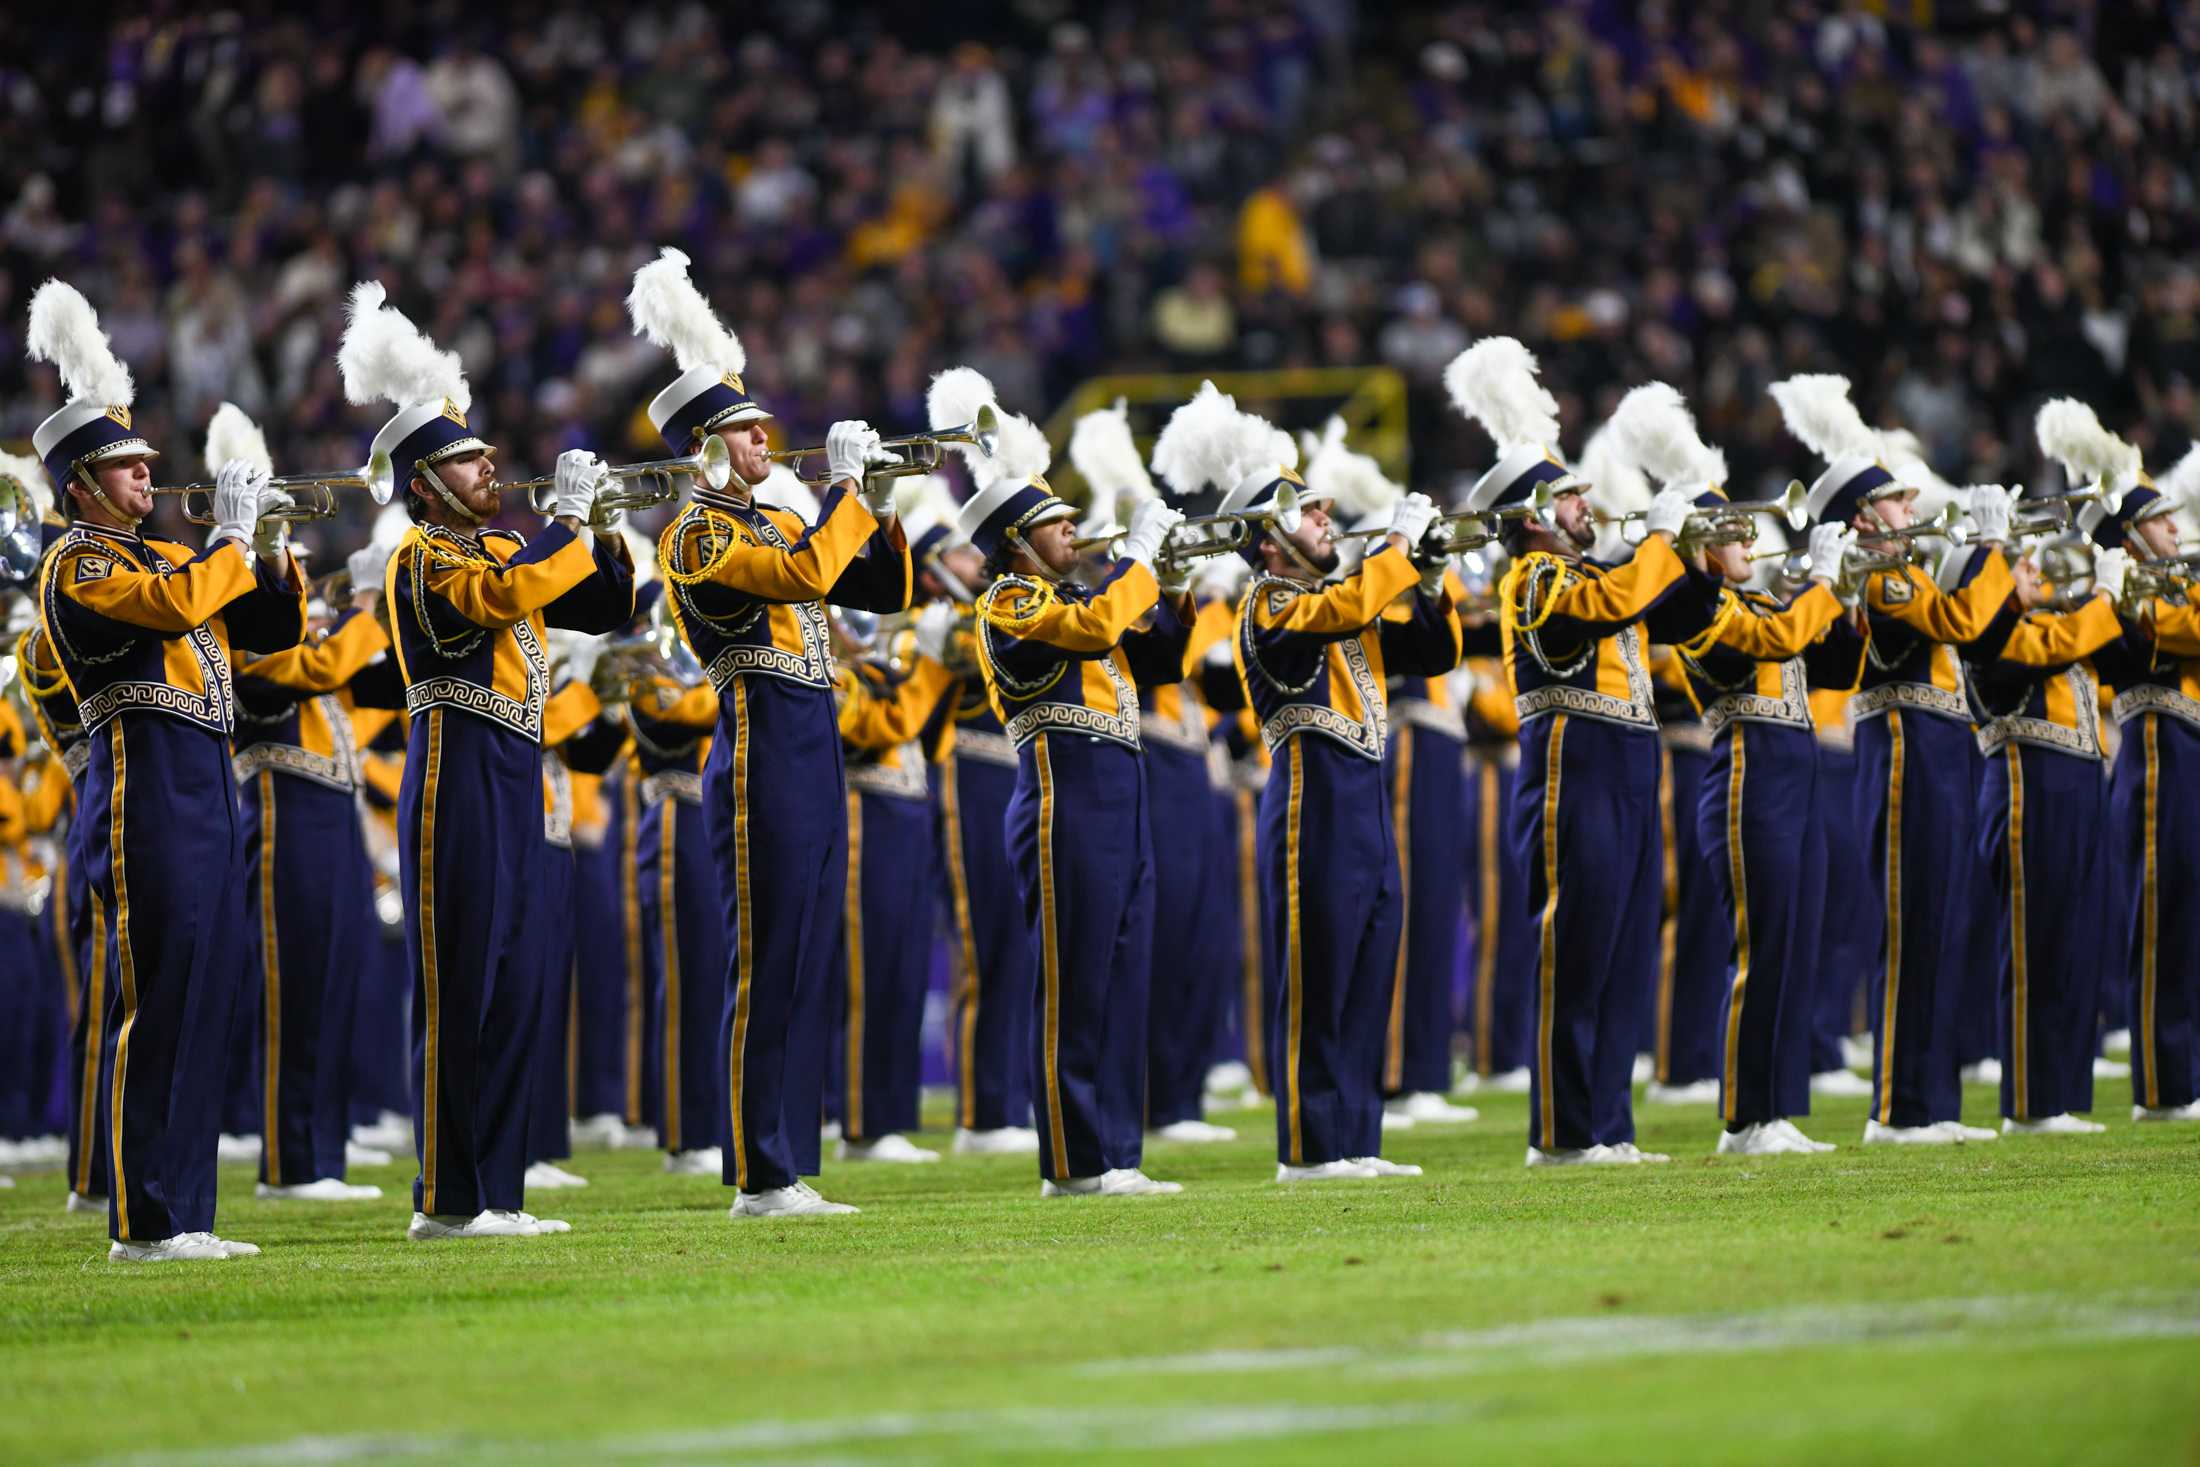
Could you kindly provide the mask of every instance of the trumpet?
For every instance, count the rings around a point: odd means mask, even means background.
[[[1278,485],[1272,502],[1246,511],[1213,514],[1185,519],[1170,529],[1157,554],[1157,570],[1178,568],[1186,561],[1237,552],[1270,528],[1287,535],[1296,532],[1302,517],[1297,491],[1287,481]],[[1081,553],[1106,547],[1122,538],[1126,530],[1116,528],[1107,533],[1073,540],[1072,548]]]
[[[1791,530],[1800,531],[1808,525],[1807,488],[1798,480],[1792,481],[1777,499],[1766,501],[1736,501],[1690,514],[1676,537],[1676,547],[1684,551],[1722,544],[1745,544],[1755,539],[1757,531],[1756,516],[1778,514]],[[1627,526],[1645,522],[1647,510],[1615,516],[1596,515],[1599,522],[1620,524],[1622,540],[1631,545],[1639,545],[1645,534],[1628,535]]]
[[[866,477],[898,477],[935,472],[941,465],[947,445],[974,446],[982,457],[993,458],[999,442],[999,416],[992,404],[982,404],[969,424],[881,440],[879,447],[903,456],[866,469]],[[805,465],[825,462],[827,448],[821,446],[772,452],[768,458],[787,465],[808,484],[824,484],[828,478],[829,466],[805,473]]]
[[[670,502],[678,497],[680,478],[697,478],[709,489],[720,490],[731,480],[731,454],[723,439],[712,433],[704,438],[696,454],[617,466],[608,469],[609,484],[600,489],[593,503],[592,524],[615,512],[646,508]],[[545,516],[555,513],[555,476],[513,482],[500,487],[526,491],[531,510]]]
[[[2013,515],[2010,527],[2011,540],[2016,540],[2058,535],[2069,529],[2074,520],[2076,504],[2101,499],[2105,491],[2100,486],[2025,499],[2021,484],[2013,489],[2017,511],[2038,511]]]
[[[2177,556],[2132,563],[2127,573],[2124,592],[2126,605],[2159,598],[2175,602],[2190,597],[2195,580],[2200,580],[2200,551],[2192,551]]]
[[[1427,563],[1474,551],[1495,542],[1503,532],[1496,521],[1532,512],[1516,506],[1507,506],[1502,509],[1490,511],[1455,511],[1437,517],[1411,552],[1415,560]],[[1337,541],[1382,539],[1391,533],[1386,526],[1336,534],[1332,538]]]
[[[0,477],[0,585],[8,582],[29,583],[35,576],[43,554],[43,535],[36,503],[26,488],[11,478]]]
[[[366,489],[376,505],[388,505],[396,489],[393,466],[385,454],[377,454],[368,465],[351,472],[278,476],[268,479],[267,487],[285,492],[293,502],[288,506],[274,509],[261,516],[262,520],[296,522],[332,518],[337,512],[336,491],[340,489]],[[208,527],[216,523],[212,501],[217,485],[203,482],[155,488],[150,491],[155,496],[174,495],[183,497],[183,515],[188,522]]]

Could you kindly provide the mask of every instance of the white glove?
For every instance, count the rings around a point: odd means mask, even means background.
[[[1154,567],[1162,592],[1172,598],[1187,594],[1191,591],[1195,573],[1196,561],[1187,559],[1174,559],[1162,558]]]
[[[386,567],[392,551],[387,547],[372,542],[348,555],[346,565],[354,592],[365,591],[379,592],[383,590]]]
[[[1829,523],[1815,526],[1810,533],[1807,548],[1811,577],[1833,582],[1840,580],[1842,566],[1848,552],[1854,546],[1856,538],[1854,530],[1845,524]]]
[[[1389,532],[1403,536],[1410,550],[1416,550],[1438,515],[1431,497],[1423,493],[1413,492],[1401,496],[1394,507]]]
[[[1440,558],[1432,561],[1423,568],[1418,585],[1419,594],[1425,599],[1436,600],[1443,594],[1446,573],[1449,568],[1448,559]]]
[[[2123,602],[2127,579],[2132,563],[2129,553],[2120,548],[2111,548],[2102,551],[2095,557],[2093,579],[2096,590],[2107,593],[2113,603],[2120,606]]]
[[[1693,496],[1684,490],[1668,488],[1654,496],[1644,513],[1645,536],[1663,533],[1677,536],[1694,510]]]
[[[914,637],[916,648],[920,654],[937,662],[945,662],[948,645],[958,619],[956,607],[950,602],[936,601],[929,604],[920,612],[916,621]]]
[[[586,523],[592,514],[595,497],[607,469],[595,453],[582,449],[571,449],[560,454],[555,468],[553,515],[560,518],[569,516]]]
[[[245,543],[253,541],[262,491],[270,478],[267,471],[243,460],[229,460],[217,471],[212,510],[215,523],[214,539],[232,538]]]
[[[274,512],[292,507],[294,502],[288,493],[271,488],[264,488],[261,493],[256,509],[256,518],[253,547],[257,555],[271,559],[286,553],[289,537],[289,524],[286,520],[270,517]]]
[[[572,682],[585,684],[590,682],[602,650],[601,638],[591,636],[576,638],[569,646],[565,655],[565,669],[568,677]]]
[[[843,420],[832,425],[828,432],[826,448],[830,483],[851,480],[861,483],[869,466],[877,461],[880,453],[880,435],[862,420]]]
[[[1141,500],[1133,509],[1129,527],[1122,541],[1122,555],[1152,568],[1160,550],[1171,530],[1184,519],[1183,514],[1158,497]]]
[[[2000,485],[1979,485],[1972,490],[1969,512],[1975,526],[1974,540],[1981,542],[1992,543],[2007,541],[2013,514],[2014,495]]]

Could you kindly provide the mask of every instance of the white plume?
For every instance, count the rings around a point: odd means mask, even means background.
[[[2196,443],[2164,474],[2156,481],[2157,491],[2184,510],[2200,505],[2200,443]]]
[[[1388,512],[1405,491],[1402,486],[1386,478],[1374,457],[1356,451],[1347,446],[1345,424],[1339,415],[1328,418],[1319,444],[1307,461],[1304,475],[1310,494],[1333,496],[1335,517],[1350,526],[1370,517]]]
[[[0,480],[11,480],[22,487],[32,500],[38,517],[41,521],[53,513],[55,505],[54,495],[43,464],[37,458],[0,451]]]
[[[953,527],[956,521],[959,505],[946,479],[936,474],[903,477],[896,489],[895,507],[908,539],[913,542],[934,525],[944,524]]]
[[[1051,447],[1043,431],[1030,420],[1020,415],[1001,411],[999,415],[999,439],[992,459],[977,458],[973,464],[973,477],[979,487],[1005,482],[1023,483],[1044,475],[1051,464]]]
[[[2035,419],[2036,438],[2042,453],[2061,464],[2073,488],[2098,480],[2120,488],[2134,482],[2142,464],[2139,449],[2105,429],[2091,407],[2072,398],[2056,398],[2042,405]]]
[[[1648,479],[1623,448],[1612,420],[1607,420],[1590,435],[1575,465],[1575,474],[1594,487],[1598,503],[1606,513],[1620,513],[1645,507],[1653,495]]]
[[[1623,396],[1606,427],[1616,438],[1619,451],[1664,486],[1714,484],[1723,486],[1729,470],[1723,453],[1702,441],[1691,412],[1679,391],[1666,383],[1653,381],[1633,388]]]
[[[57,279],[49,279],[34,292],[29,307],[27,346],[30,357],[57,367],[67,399],[128,406],[134,399],[134,382],[127,366],[116,357],[89,301],[74,287]]]
[[[1558,404],[1552,394],[1539,383],[1537,359],[1519,340],[1509,337],[1486,337],[1463,351],[1446,366],[1442,379],[1452,402],[1461,413],[1479,423],[1496,443],[1500,454],[1531,443],[1555,450],[1559,440]]]
[[[1152,497],[1156,492],[1129,425],[1126,403],[1119,397],[1112,407],[1085,413],[1074,424],[1068,446],[1069,460],[1091,489],[1095,506],[1102,497],[1126,493],[1134,500]]]
[[[658,258],[636,270],[626,305],[635,330],[655,345],[670,349],[681,372],[700,366],[738,376],[746,367],[745,351],[735,334],[725,327],[688,275],[689,257],[676,248],[665,247]]]
[[[217,408],[208,425],[204,447],[204,463],[209,472],[216,472],[227,462],[240,459],[267,473],[273,473],[272,458],[264,434],[258,425],[236,405],[225,401]]]
[[[1827,462],[1847,456],[1876,457],[1880,450],[1879,437],[1864,421],[1849,397],[1850,384],[1846,377],[1832,374],[1803,374],[1772,384],[1769,391],[1778,406],[1789,433]]]
[[[455,351],[440,351],[402,312],[387,304],[387,291],[377,280],[356,283],[350,298],[347,323],[337,359],[348,401],[359,406],[385,401],[401,408],[441,398],[450,400],[463,414],[472,404],[460,359]]]
[[[1211,381],[1204,382],[1193,398],[1176,408],[1156,440],[1151,459],[1153,469],[1179,497],[1192,495],[1211,485],[1227,493],[1250,473],[1266,464],[1295,468],[1298,461],[1297,444],[1260,417],[1239,411],[1232,397],[1219,391]]]
[[[927,423],[934,430],[964,426],[974,421],[980,407],[991,404],[1004,420],[1004,438],[1006,413],[1000,409],[994,387],[985,376],[971,367],[949,367],[934,375],[926,394]],[[990,472],[975,445],[954,444],[949,447],[970,466],[975,481],[991,482]]]
[[[818,521],[820,505],[813,489],[790,466],[775,462],[762,483],[753,492],[758,501],[795,512],[806,524],[813,525]]]
[[[1217,555],[1201,559],[1195,582],[1195,593],[1201,601],[1215,599],[1234,600],[1251,573],[1251,564],[1239,555]]]
[[[648,584],[658,578],[656,547],[653,541],[628,525],[622,523],[618,532],[626,545],[635,571],[634,581],[637,588]]]

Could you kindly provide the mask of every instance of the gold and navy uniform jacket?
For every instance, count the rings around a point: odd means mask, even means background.
[[[687,804],[701,804],[701,777],[720,710],[718,691],[706,682],[689,687],[667,677],[651,677],[635,690],[627,710],[639,775],[637,787],[644,805],[672,796]]]
[[[90,746],[76,701],[42,626],[34,625],[17,640],[16,651],[29,707],[39,733],[49,750],[58,758],[73,782],[81,778],[89,762]]]
[[[1684,686],[1708,736],[1715,739],[1730,721],[1769,723],[1810,731],[1814,724],[1809,695],[1812,686],[1853,687],[1862,646],[1860,637],[1847,627],[1839,598],[1823,583],[1815,583],[1786,604],[1757,591],[1723,591],[1713,625],[1695,639],[1675,649],[1675,663],[1684,675]]]
[[[1009,739],[992,702],[982,670],[957,673],[952,686],[942,700],[941,713],[930,732],[929,754],[934,763],[957,757],[1013,768],[1018,761],[1015,746]],[[973,667],[976,657],[973,632]]]
[[[602,714],[601,702],[587,683],[568,681],[547,699],[544,712],[542,762],[544,778],[545,836],[551,845],[566,849],[572,848],[575,811],[572,774],[560,749]]]
[[[1717,584],[1690,569],[1660,536],[1645,540],[1630,560],[1616,567],[1534,551],[1518,560],[1504,582],[1500,620],[1503,655],[1518,718],[1523,725],[1547,714],[1562,713],[1652,732],[1657,726],[1647,640],[1680,643],[1709,627],[1716,605]]]
[[[1235,612],[1227,602],[1215,599],[1199,607],[1192,621],[1176,680],[1140,683],[1138,688],[1141,713],[1141,739],[1144,744],[1165,746],[1204,759],[1220,756],[1209,736],[1216,716],[1208,706],[1199,681],[1193,676],[1212,650],[1226,646],[1234,634]]]
[[[226,538],[195,554],[183,546],[122,530],[78,522],[48,557],[41,582],[42,625],[72,690],[86,735],[96,734],[118,714],[157,714],[187,722],[225,738],[233,731],[236,711],[232,679],[232,652],[274,652],[298,643],[305,624],[306,589],[295,562],[286,557],[280,570],[262,564],[243,543]]]
[[[550,681],[544,627],[554,625],[589,634],[605,634],[626,624],[633,616],[633,570],[619,535],[594,536],[593,551],[576,533],[553,521],[530,542],[510,530],[484,530],[474,539],[441,526],[416,525],[401,542],[385,575],[398,660],[405,682],[407,711],[416,715],[437,706],[465,712],[540,744]]]
[[[1406,620],[1384,621],[1384,609],[1415,586],[1420,576],[1407,555],[1386,545],[1365,557],[1355,573],[1331,586],[1315,587],[1278,577],[1258,575],[1248,587],[1237,621],[1234,656],[1247,701],[1258,721],[1262,740],[1272,756],[1293,736],[1311,731],[1369,760],[1381,761],[1387,742],[1388,714],[1385,681],[1390,668],[1407,675],[1437,675],[1456,667],[1463,649],[1460,629],[1448,590],[1432,599],[1414,594]]]
[[[898,527],[883,529],[856,497],[837,484],[825,491],[814,527],[790,510],[755,505],[700,491],[660,539],[660,557],[674,614],[683,636],[722,695],[736,678],[753,675],[780,679],[825,691],[834,685],[829,630],[823,602],[886,613],[907,610],[913,582],[907,544]]]
[[[372,616],[348,610],[321,636],[284,651],[244,661],[236,675],[238,714],[233,764],[240,783],[264,768],[350,792],[358,780],[358,759],[350,715],[339,694],[363,668],[388,652],[388,637]]]
[[[2102,681],[2115,688],[2109,714],[2119,729],[2144,714],[2156,713],[2175,718],[2200,735],[2200,617],[2193,606],[2158,598],[2148,601],[2136,619],[2125,619],[2123,638],[2094,652],[2092,662]]]
[[[1968,584],[1953,593],[1942,592],[1923,570],[1914,566],[1870,574],[1864,588],[1866,649],[1859,689],[1850,699],[1849,716],[1852,726],[1896,707],[1910,708],[1969,724],[1971,715],[1962,687],[1956,650],[1987,635],[2015,591],[2005,558],[1998,548],[1986,547]]]
[[[1386,691],[1391,720],[1427,728],[1464,743],[1468,737],[1466,713],[1454,676],[1417,674],[1390,677]],[[1496,653],[1500,647],[1495,625],[1470,627],[1461,618],[1461,666],[1478,657]],[[1413,610],[1408,597],[1401,597],[1383,612],[1386,623],[1409,621]],[[1466,603],[1465,587],[1449,569],[1444,576],[1445,590],[1455,608]]]
[[[1159,598],[1159,585],[1143,562],[1119,560],[1098,589],[1009,575],[996,580],[979,596],[977,631],[981,666],[994,710],[1013,746],[1020,750],[1042,731],[1085,734],[1136,750],[1141,746],[1137,682],[1180,679],[1187,628]],[[1158,607],[1151,630],[1135,629],[1148,608]]]
[[[2099,714],[2099,680],[2085,660],[2121,638],[2123,628],[2107,598],[2098,596],[2072,612],[2026,611],[2011,619],[2003,637],[1983,639],[1963,650],[1964,685],[1981,752],[1994,755],[2009,743],[2030,744],[2089,759],[2102,759]]]
[[[837,670],[834,692],[838,726],[846,755],[846,778],[849,789],[903,798],[923,799],[928,791],[926,762],[918,739],[953,681],[943,663],[919,654],[904,673],[870,660]]]

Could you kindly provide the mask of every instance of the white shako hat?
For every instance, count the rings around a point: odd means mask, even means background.
[[[665,247],[657,259],[636,270],[626,304],[636,332],[673,353],[680,375],[649,402],[646,415],[675,455],[691,454],[705,436],[723,425],[770,419],[772,415],[748,394],[741,376],[746,366],[745,350],[734,333],[725,327],[688,275],[689,257],[675,248]]]

